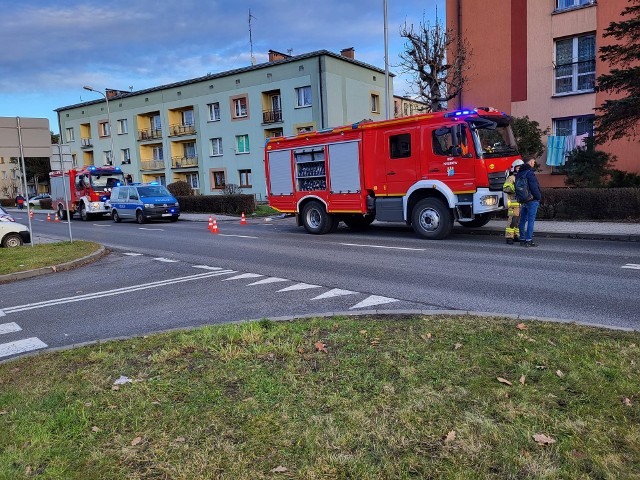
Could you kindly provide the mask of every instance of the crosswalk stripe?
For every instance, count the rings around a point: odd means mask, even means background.
[[[339,289],[333,289],[326,292],[311,299],[312,300],[316,300],[341,296],[356,294],[357,292],[347,290]]]
[[[153,260],[154,260],[167,263],[175,263],[179,262],[179,260],[169,259],[161,257],[157,257],[159,258],[153,258]]]
[[[22,330],[20,326],[14,322],[9,322],[11,323],[0,324],[0,334],[4,334],[9,333],[20,331]]]
[[[388,303],[397,302],[398,300],[391,298],[375,295],[371,295],[364,300],[353,306],[349,309],[354,309],[367,307],[375,305],[385,304]]]
[[[315,285],[303,283],[299,283],[279,290],[276,292],[282,292],[300,290],[311,289],[316,288],[320,288],[320,286],[319,285]]]
[[[34,350],[45,348],[48,346],[46,344],[36,337],[32,337],[25,339],[16,341],[2,344],[0,344],[0,358],[12,355],[23,353]]]

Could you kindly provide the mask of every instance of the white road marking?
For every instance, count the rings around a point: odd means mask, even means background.
[[[274,283],[290,281],[287,279],[275,277],[271,277],[269,278],[257,281],[247,285],[248,286],[249,286]]]
[[[142,230],[157,231],[164,231],[164,229],[160,228],[154,228],[138,227],[138,228]]]
[[[278,292],[293,291],[298,290],[302,290],[316,288],[320,288],[320,286],[319,285],[315,285],[303,283],[299,283],[282,289],[277,291]]]
[[[216,272],[208,272],[182,277],[153,282],[147,284],[135,285],[130,287],[126,287],[76,296],[57,299],[5,308],[4,313],[12,313],[63,304],[76,302],[98,298],[128,293],[180,283],[208,278],[236,272],[232,270],[224,270]]]
[[[113,225],[109,224],[93,224],[93,226],[100,227],[105,227],[109,228]],[[67,222],[62,222],[65,223]]]
[[[623,266],[620,268],[636,269],[640,270],[640,264],[627,264]]]
[[[340,289],[333,289],[329,291],[315,297],[310,300],[316,300],[335,297],[339,296],[350,295],[358,293],[358,292]]]
[[[375,305],[385,304],[388,303],[397,302],[398,300],[391,298],[380,296],[374,295],[369,296],[369,297],[355,305],[349,308],[354,309],[367,307]]]
[[[123,253],[123,255],[132,256],[141,256],[144,254],[139,253],[125,252],[127,253]]]
[[[0,310],[0,317],[4,317],[5,315],[4,311],[2,310]]]
[[[228,281],[240,279],[262,277],[263,275],[252,273],[246,273],[238,275],[228,278],[221,280],[223,281]]]
[[[4,324],[0,324],[0,334],[4,334],[9,333],[20,331],[22,330],[20,326],[14,322]]]
[[[421,248],[398,247],[385,246],[377,245],[358,244],[346,243],[338,243],[341,245],[346,246],[365,247],[369,248],[392,249],[402,250],[417,251],[424,251],[427,249]]]
[[[259,237],[243,235],[225,234],[219,234],[219,236],[231,237],[248,238],[254,239],[258,239]]]
[[[31,337],[33,338],[29,338],[8,343],[0,344],[0,358],[8,356],[26,352],[47,347],[47,345],[39,339],[35,337]]]
[[[219,270],[223,270],[222,269],[221,267],[216,267],[204,265],[194,265],[191,267],[195,268],[209,270],[215,271]]]
[[[161,257],[153,258],[153,260],[154,260],[167,263],[178,263],[179,261],[180,260],[169,259]]]

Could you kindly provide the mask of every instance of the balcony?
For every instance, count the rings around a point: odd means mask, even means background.
[[[162,137],[162,130],[160,129],[141,129],[143,130],[138,130],[138,140],[141,141],[148,140],[161,139]]]
[[[279,110],[273,110],[263,111],[263,123],[266,124],[281,122],[283,121],[282,116],[282,110],[278,109]]]
[[[154,170],[164,170],[165,166],[164,160],[148,160],[144,161],[144,159],[141,163],[141,170],[145,171]]]
[[[92,148],[93,146],[92,139],[89,137],[85,137],[81,138],[81,148],[83,149]]]
[[[172,157],[172,168],[198,168],[198,159],[196,156],[192,157],[182,156],[177,157]]]
[[[169,125],[169,136],[192,135],[196,133],[195,125],[191,124],[179,124],[175,125]]]

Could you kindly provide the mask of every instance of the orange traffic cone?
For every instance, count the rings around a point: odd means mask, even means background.
[[[247,225],[247,224],[244,212],[242,212],[241,220],[240,224],[243,225]]]
[[[47,213],[47,222],[50,222],[51,220],[51,218],[50,213]]]
[[[33,219],[34,217],[33,209],[31,209],[29,213],[30,219]]]
[[[218,230],[217,222],[215,218],[213,218],[213,221],[211,229],[211,233],[213,234],[217,234],[219,233]]]
[[[210,216],[208,222],[208,230],[210,230],[211,231],[213,227],[213,223],[212,216]]]
[[[54,222],[60,222],[58,214],[54,214]]]

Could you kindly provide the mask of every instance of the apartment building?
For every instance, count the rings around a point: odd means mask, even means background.
[[[610,22],[621,20],[620,14],[628,4],[627,0],[511,0],[500,2],[488,2],[476,0],[447,0],[447,27],[468,40],[473,52],[469,60],[469,80],[453,108],[470,107],[481,105],[493,106],[516,117],[526,116],[539,122],[542,129],[550,127],[550,137],[542,138],[547,146],[550,138],[552,143],[563,148],[562,155],[549,154],[548,148],[538,161],[542,169],[539,175],[542,186],[565,186],[561,168],[566,158],[565,154],[583,141],[585,136],[592,135],[596,108],[609,98],[605,92],[595,93],[594,88],[596,77],[609,71],[609,66],[600,61],[598,51],[601,46],[612,43],[611,39],[602,36]],[[640,161],[636,153],[638,144],[626,139],[598,147],[617,156],[615,168],[640,174]]]
[[[243,192],[254,194],[259,201],[267,196],[263,160],[263,149],[266,137],[287,136],[355,122],[365,119],[384,120],[385,71],[356,60],[352,47],[338,54],[324,50],[295,56],[269,51],[269,62],[133,92],[107,90],[104,98],[56,109],[63,142],[70,146],[76,165],[118,165],[136,181],[157,181],[164,185],[181,180],[188,182],[197,194],[212,194],[222,192],[229,183],[241,187]]]

